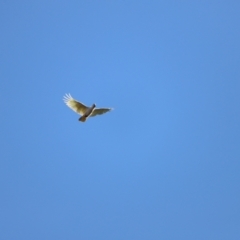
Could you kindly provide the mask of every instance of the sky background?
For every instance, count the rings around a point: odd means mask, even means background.
[[[189,1],[119,1],[60,1],[46,0],[24,1],[2,1],[0,3],[0,107],[1,111],[0,124],[0,239],[7,240],[63,240],[67,239],[100,240],[174,240],[178,239],[191,240],[240,240],[240,112],[240,1]],[[62,100],[64,93],[70,93],[76,99],[88,105],[95,103],[100,107],[114,107],[114,111],[91,119],[84,123],[78,121],[79,116],[65,105]]]

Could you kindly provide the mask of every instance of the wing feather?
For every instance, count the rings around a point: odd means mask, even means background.
[[[95,108],[90,116],[90,117],[94,117],[94,116],[103,114],[114,109],[110,108]]]
[[[81,115],[83,115],[88,108],[88,107],[83,104],[84,103],[79,102],[72,98],[73,97],[69,94],[66,94],[63,99],[63,100],[69,108],[70,108],[77,113]]]

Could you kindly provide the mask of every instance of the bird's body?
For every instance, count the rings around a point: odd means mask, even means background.
[[[96,105],[94,104],[89,108],[88,108],[84,114],[79,118],[79,121],[85,122],[89,116],[91,116],[92,113],[96,107]]]
[[[84,104],[77,101],[73,99],[71,95],[70,94],[66,94],[63,99],[67,106],[77,113],[81,115],[81,116],[79,119],[79,121],[84,122],[86,121],[88,117],[92,117],[97,115],[105,113],[112,110],[111,108],[96,108],[96,105],[94,104],[90,107],[85,106]]]

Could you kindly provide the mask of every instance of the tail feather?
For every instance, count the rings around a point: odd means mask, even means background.
[[[79,119],[79,121],[84,122],[86,121],[87,117],[83,116],[82,115]]]

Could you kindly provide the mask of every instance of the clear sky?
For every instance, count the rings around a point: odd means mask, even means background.
[[[0,105],[1,111],[0,126],[0,239],[5,240],[78,240],[204,240],[240,240],[240,42],[240,1],[198,1],[122,1],[62,1],[44,0],[26,1],[2,0],[0,4]],[[84,123],[78,121],[79,116],[65,105],[62,99],[65,93],[69,93],[78,100],[88,105],[95,103],[100,107],[114,107],[114,111],[88,120]]]

